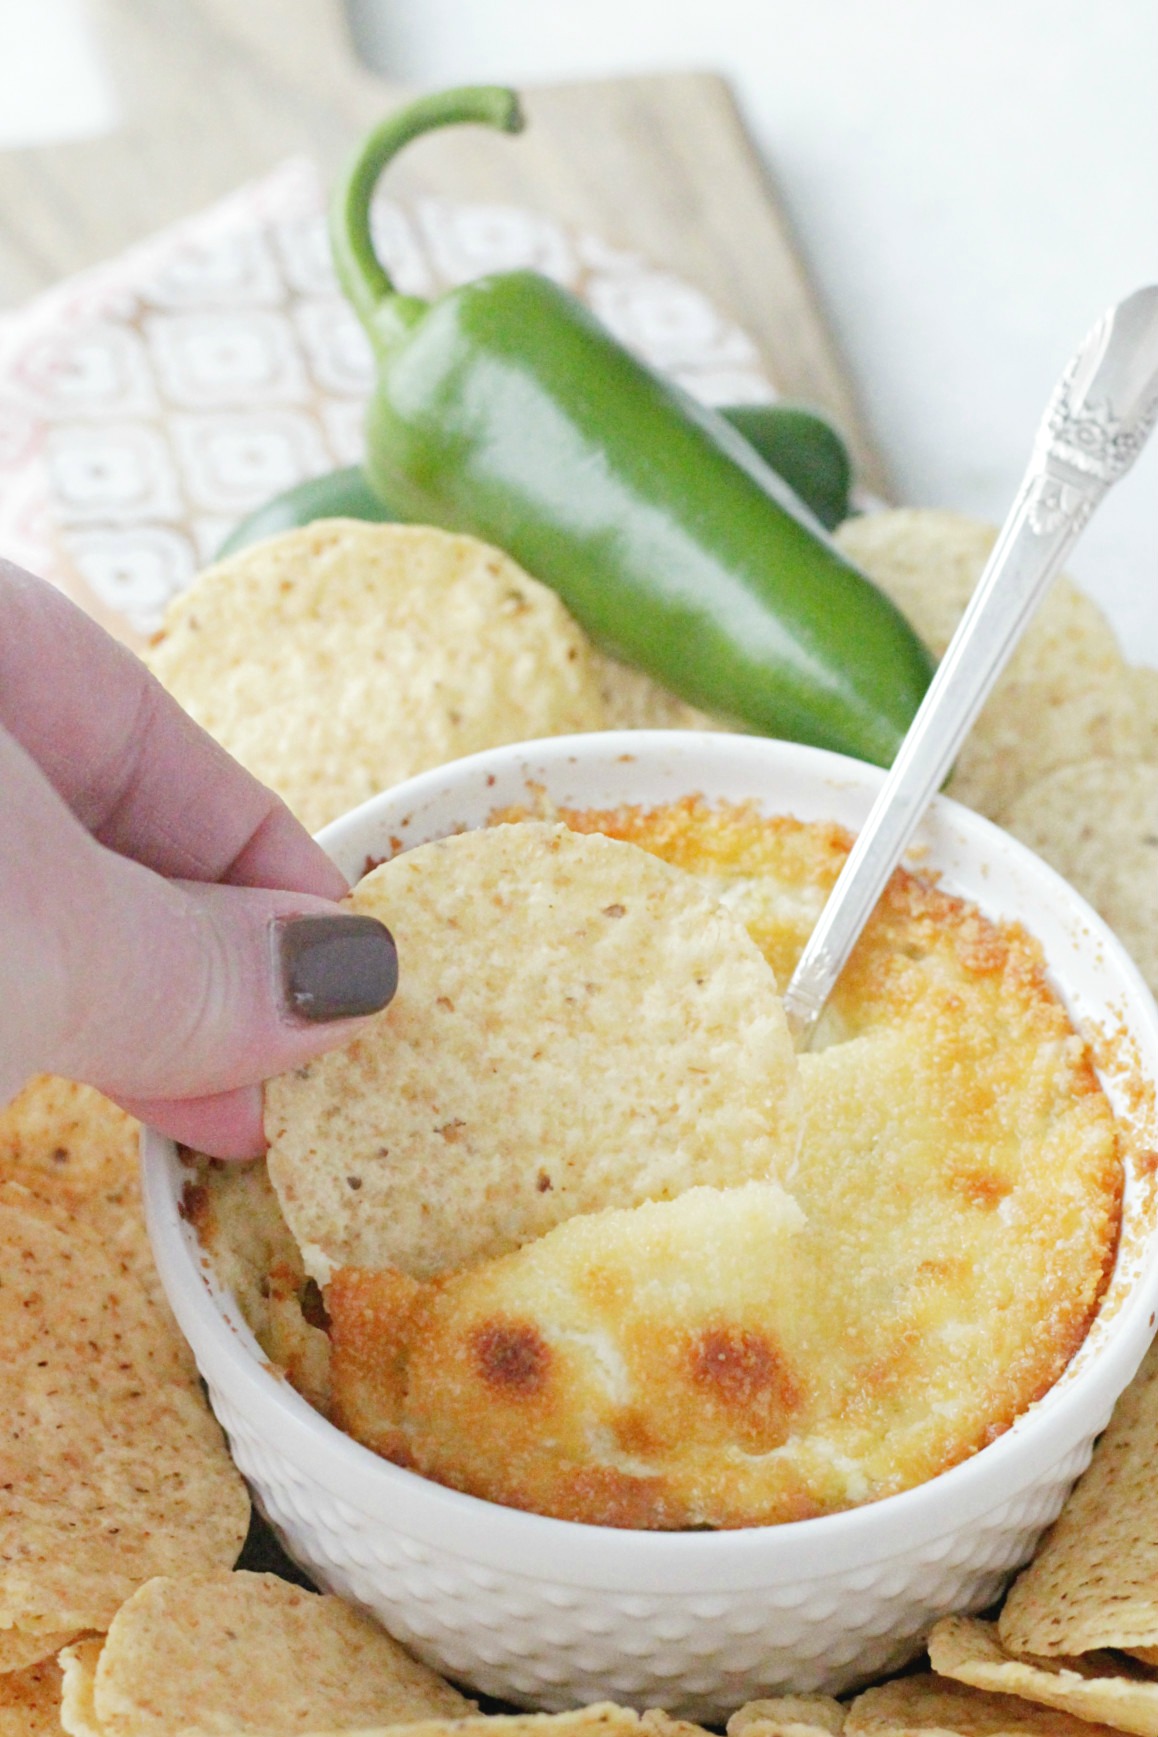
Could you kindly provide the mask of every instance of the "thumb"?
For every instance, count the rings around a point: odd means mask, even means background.
[[[398,980],[394,940],[384,925],[305,896],[193,883],[168,886],[166,899],[136,898],[131,932],[112,923],[100,952],[102,971],[83,975],[85,1010],[72,1028],[50,1071],[93,1083],[137,1117],[184,1143],[221,1158],[249,1158],[265,1150],[260,1082],[353,1038],[367,1016],[388,1004]],[[101,1001],[110,994],[120,998],[128,987],[131,1007],[114,1020],[100,1014]],[[106,909],[123,909],[116,897]]]
[[[6,812],[0,852],[0,976],[22,990],[0,1010],[0,1055],[23,1072],[50,1071],[93,1084],[111,1096],[139,1102],[221,1096],[296,1066],[354,1036],[361,1019],[388,1004],[398,977],[394,943],[384,926],[312,895],[218,884],[172,882],[96,843],[19,749],[4,768]]]
[[[393,995],[397,975],[395,947],[385,925],[309,895],[202,883],[167,882],[150,871],[95,846],[102,860],[83,888],[72,888],[67,941],[68,1006],[53,1059],[53,1070],[88,1080],[111,1095],[141,1099],[197,1097],[220,1093],[282,1073],[354,1036],[353,1022],[384,1007]]]

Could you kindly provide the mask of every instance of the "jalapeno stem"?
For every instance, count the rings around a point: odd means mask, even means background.
[[[331,243],[338,280],[363,324],[376,336],[387,337],[395,324],[400,334],[426,306],[416,298],[400,295],[375,252],[370,222],[371,200],[379,177],[398,151],[417,136],[450,125],[467,123],[482,124],[511,133],[520,131],[524,123],[517,93],[502,86],[465,86],[420,98],[389,116],[364,140],[336,187],[330,206]]]

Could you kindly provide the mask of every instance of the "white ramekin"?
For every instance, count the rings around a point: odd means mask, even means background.
[[[690,1534],[639,1533],[577,1525],[508,1509],[440,1487],[378,1458],[330,1426],[270,1369],[229,1297],[219,1290],[179,1205],[185,1176],[172,1143],[149,1131],[144,1138],[146,1210],[162,1280],[243,1474],[290,1552],[320,1584],[366,1607],[425,1660],[484,1693],[552,1711],[605,1698],[715,1718],[763,1691],[844,1689],[906,1661],[939,1614],[985,1607],[1055,1515],[1150,1340],[1158,1302],[1152,1183],[1128,1166],[1123,1238],[1112,1286],[1084,1346],[1056,1387],[987,1449],[915,1490],[842,1514],[769,1528]],[[757,800],[766,810],[860,825],[883,775],[858,762],[793,744],[720,734],[631,732],[558,739],[489,751],[413,779],[330,825],[321,841],[352,880],[371,859],[485,820],[496,806],[526,800],[530,785],[562,804],[653,803],[685,795]],[[1158,1009],[1120,943],[1065,882],[1011,838],[953,802],[937,799],[917,843],[921,863],[992,916],[1021,919],[1043,944],[1052,976],[1086,1031],[1115,1035],[1102,1078],[1120,1114],[1149,1145],[1148,1098],[1137,1082],[1158,1079]]]

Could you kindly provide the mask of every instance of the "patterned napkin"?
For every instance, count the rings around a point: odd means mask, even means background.
[[[237,521],[276,492],[361,457],[361,414],[373,382],[368,345],[331,272],[319,175],[308,160],[290,160],[265,178],[109,263],[59,285],[17,313],[0,316],[0,552],[51,579],[123,639],[138,643],[158,627],[166,604],[212,556]],[[374,210],[376,246],[403,291],[425,297],[490,271],[529,267],[543,272],[580,295],[623,342],[707,403],[768,401],[776,395],[750,340],[694,288],[636,257],[525,209],[424,199],[405,205],[379,200]]]

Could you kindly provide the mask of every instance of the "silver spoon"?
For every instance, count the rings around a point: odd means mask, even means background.
[[[1118,303],[1101,317],[1061,376],[1040,425],[1026,475],[973,596],[791,978],[784,998],[788,1021],[798,1048],[808,1049],[818,1020],[852,949],[930,801],[941,784],[1044,593],[1104,495],[1132,467],[1158,418],[1158,286],[1149,286]]]

